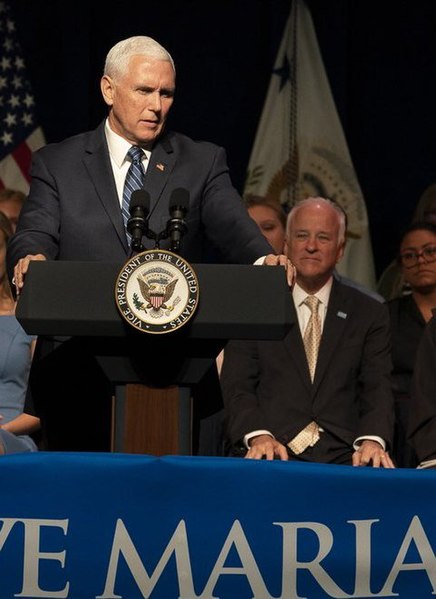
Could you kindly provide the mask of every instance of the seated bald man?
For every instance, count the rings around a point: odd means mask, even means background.
[[[234,341],[227,344],[221,378],[226,414],[226,429],[232,455],[244,455],[248,458],[293,460],[362,466],[395,467],[388,453],[392,440],[393,418],[389,318],[386,306],[358,290],[342,283],[333,276],[335,266],[343,255],[346,235],[346,216],[338,205],[325,198],[308,198],[296,204],[288,216],[285,251],[296,268],[296,281],[289,298],[294,316],[294,324],[283,341]]]

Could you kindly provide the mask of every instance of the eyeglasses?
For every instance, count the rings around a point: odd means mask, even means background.
[[[417,264],[420,257],[422,257],[425,262],[432,262],[436,260],[436,246],[429,246],[422,249],[421,251],[409,250],[400,255],[401,262],[405,268],[410,268]]]

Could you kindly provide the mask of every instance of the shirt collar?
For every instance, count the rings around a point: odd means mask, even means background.
[[[328,305],[329,298],[333,282],[333,277],[330,277],[329,279],[323,287],[313,295],[315,295],[325,307]],[[296,306],[300,306],[304,301],[309,294],[298,285],[296,282],[293,287],[292,295]]]
[[[105,126],[105,133],[110,155],[115,164],[120,168],[126,160],[126,155],[132,144],[116,133],[112,130],[109,124],[109,119],[106,119]],[[150,159],[151,153],[149,150],[143,150],[147,158]]]

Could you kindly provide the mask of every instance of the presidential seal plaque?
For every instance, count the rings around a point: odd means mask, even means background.
[[[199,297],[199,288],[197,276],[191,266],[185,260],[175,253],[165,250],[156,249],[145,251],[134,256],[125,263],[118,275],[115,284],[115,298],[117,307],[126,322],[139,331],[154,334],[161,334],[170,333],[185,325],[193,315],[198,305]]]

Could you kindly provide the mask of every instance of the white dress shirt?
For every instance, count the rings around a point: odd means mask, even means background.
[[[311,314],[311,310],[304,302],[309,294],[305,291],[295,282],[292,292],[294,303],[297,314],[301,335],[303,336]],[[313,294],[319,301],[318,311],[321,327],[321,333],[322,333],[324,325],[333,280],[332,276],[329,280],[317,293]]]
[[[108,146],[112,169],[114,175],[116,187],[121,209],[125,178],[132,161],[125,157],[132,144],[116,133],[110,128],[109,121],[110,120],[106,119],[105,126],[105,134]],[[145,173],[148,167],[151,151],[147,150],[143,150],[144,155],[142,159],[142,163]]]

